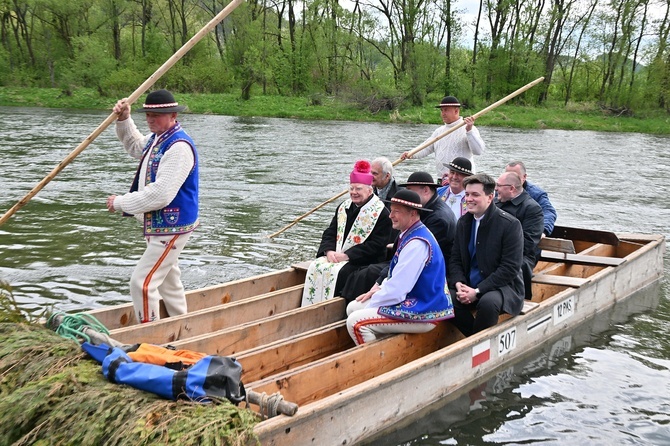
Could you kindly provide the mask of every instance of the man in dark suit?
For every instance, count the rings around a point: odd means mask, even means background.
[[[493,205],[495,182],[488,174],[478,174],[469,177],[464,180],[468,213],[461,217],[457,224],[455,240],[450,257],[448,269],[448,281],[455,308],[455,318],[451,320],[465,336],[469,336],[496,324],[500,313],[518,315],[523,307],[524,288],[521,270],[523,259],[523,234],[520,222],[515,217]],[[476,308],[476,316],[471,315]]]
[[[532,296],[531,282],[534,268],[537,263],[538,245],[541,239],[544,228],[544,215],[541,207],[528,193],[523,187],[521,178],[514,172],[504,172],[499,176],[496,186],[497,197],[495,201],[496,206],[514,216],[519,220],[522,226],[524,241],[523,253],[524,257],[522,269],[525,291],[525,299],[530,300]]]
[[[557,211],[549,200],[548,195],[540,186],[527,180],[527,173],[525,164],[521,161],[512,161],[507,164],[504,171],[511,172],[515,172],[521,179],[524,190],[539,204],[543,211],[544,217],[544,229],[543,236],[551,236],[557,217]]]

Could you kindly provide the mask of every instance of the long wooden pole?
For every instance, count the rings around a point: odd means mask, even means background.
[[[159,79],[197,43],[207,34],[213,29],[237,7],[245,0],[233,0],[222,10],[196,34],[190,39],[127,98],[127,103],[132,104]],[[116,113],[112,113],[42,180],[27,194],[21,199],[0,218],[0,225],[4,224],[14,213],[24,206],[57,175],[101,134],[109,125],[117,119]]]
[[[476,119],[501,105],[543,81],[545,77],[540,77],[494,103],[471,116]],[[345,190],[315,207],[306,213],[298,217],[278,231],[270,235],[269,238],[275,237],[293,226],[303,219],[316,211],[347,193],[349,191]],[[464,121],[449,129],[443,133],[427,141],[408,152],[408,158],[411,158],[411,156],[450,134],[466,124]],[[402,157],[391,163],[395,166],[403,161]]]

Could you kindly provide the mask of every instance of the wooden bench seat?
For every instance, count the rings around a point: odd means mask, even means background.
[[[576,277],[563,276],[548,274],[537,274],[533,276],[532,281],[534,283],[551,285],[566,286],[574,288],[577,288],[588,282],[591,279],[587,279]]]
[[[542,251],[540,260],[546,261],[579,264],[585,265],[606,266],[618,266],[626,260],[622,258],[591,255],[571,254],[564,254],[556,252],[546,251]]]
[[[296,264],[291,265],[291,267],[296,269],[298,270],[302,270],[307,271],[312,261],[311,260],[307,260]]]
[[[576,253],[573,241],[568,239],[553,238],[549,237],[545,237],[540,240],[538,247],[542,250],[572,254]]]

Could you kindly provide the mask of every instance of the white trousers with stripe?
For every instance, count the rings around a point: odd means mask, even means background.
[[[146,238],[147,246],[133,272],[130,282],[130,292],[133,302],[135,313],[140,323],[150,322],[160,319],[160,308],[159,303],[162,297],[168,315],[173,316],[187,313],[187,308],[184,288],[180,278],[181,274],[178,264],[179,256],[190,237],[191,233],[166,236],[151,236]]]
[[[357,345],[372,341],[387,334],[398,333],[425,333],[431,330],[435,327],[435,323],[411,322],[405,322],[388,318],[377,313],[378,308],[374,307],[370,308],[365,308],[368,302],[359,302],[355,300],[347,304],[347,328],[350,335]]]

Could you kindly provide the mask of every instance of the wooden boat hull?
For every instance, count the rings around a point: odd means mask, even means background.
[[[660,279],[663,273],[664,239],[660,236],[621,235],[621,238],[630,242],[649,243],[628,256],[625,262],[616,267],[607,267],[589,278],[588,282],[577,288],[569,288],[544,301],[534,310],[501,323],[492,328],[427,355],[361,384],[348,388],[314,403],[302,406],[293,417],[281,416],[264,421],[255,427],[262,445],[303,445],[356,444],[432,403],[456,394],[458,390],[495,371],[509,361],[540,347],[547,339],[557,336],[629,296],[638,290]]]
[[[662,277],[665,240],[659,235],[615,234],[562,228],[569,240],[555,240],[536,267],[533,288],[533,302],[527,303],[522,314],[513,318],[502,316],[498,325],[465,340],[449,323],[443,323],[427,334],[399,334],[360,346],[354,346],[343,324],[345,303],[339,298],[300,309],[300,285],[304,280],[304,268],[297,267],[189,293],[189,314],[165,319],[141,326],[131,325],[132,305],[92,312],[111,329],[112,337],[126,343],[151,342],[215,354],[236,356],[245,369],[243,381],[249,391],[269,395],[279,392],[286,400],[299,404],[294,416],[281,415],[259,422],[254,431],[264,445],[303,445],[356,444],[437,402],[454,398],[468,386],[490,375],[510,361],[539,348],[549,339],[557,337]]]

